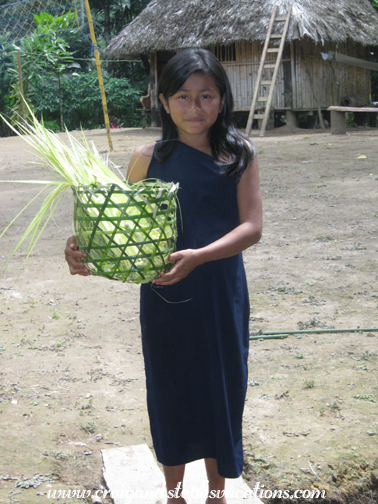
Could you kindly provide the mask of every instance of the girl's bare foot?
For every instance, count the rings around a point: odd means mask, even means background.
[[[227,504],[225,493],[225,478],[219,475],[217,463],[216,459],[209,458],[205,460],[206,469],[209,485],[209,489],[208,496],[206,500],[206,504]]]
[[[206,504],[227,504],[227,502],[225,496],[224,497],[224,492],[220,492],[216,494],[213,494],[206,499]]]

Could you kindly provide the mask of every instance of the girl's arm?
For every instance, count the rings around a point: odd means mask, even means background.
[[[131,158],[128,166],[127,177],[128,182],[135,183],[140,181],[146,179],[147,175],[147,171],[154,151],[155,142],[149,144],[143,145],[137,148],[133,154]]]
[[[170,285],[176,283],[185,277],[198,266],[206,262],[230,257],[239,253],[256,243],[260,240],[262,232],[262,204],[259,183],[259,178],[257,158],[255,157],[253,161],[247,168],[241,177],[237,187],[237,196],[240,224],[233,230],[221,238],[210,244],[200,249],[189,249],[176,252],[171,254],[169,258],[169,262],[176,262],[173,268],[167,273],[161,273],[160,278],[153,280],[153,283],[160,285]]]

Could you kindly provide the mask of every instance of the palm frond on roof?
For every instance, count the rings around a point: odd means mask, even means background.
[[[323,44],[327,41],[340,43],[345,42],[348,38],[361,45],[378,45],[378,14],[367,0],[184,0],[153,0],[142,12],[111,41],[106,51],[110,57],[133,57],[158,50],[174,51],[187,47],[206,47],[218,44],[230,44],[231,42],[265,40],[268,26],[274,5],[278,4],[280,17],[286,15],[288,5],[293,5],[287,38],[288,42],[306,37]]]

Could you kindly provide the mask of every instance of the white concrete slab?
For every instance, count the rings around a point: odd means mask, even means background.
[[[104,464],[103,473],[107,485],[115,504],[165,504],[167,499],[164,476],[147,445],[143,444],[126,447],[102,450]],[[207,496],[207,479],[204,461],[200,460],[186,465],[183,494],[188,504],[204,504]],[[252,492],[244,480],[240,478],[226,480],[226,496],[228,504],[263,504],[261,500],[253,496]]]
[[[108,488],[115,504],[166,504],[166,492],[164,475],[158,466],[153,456],[151,451],[146,444],[102,450],[103,461],[104,463],[103,474]]]

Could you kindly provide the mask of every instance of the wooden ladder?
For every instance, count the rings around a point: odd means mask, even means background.
[[[269,24],[268,30],[263,49],[262,56],[257,76],[257,78],[245,133],[248,137],[252,127],[253,119],[261,119],[263,115],[255,115],[255,111],[257,102],[266,102],[265,111],[263,116],[263,120],[260,133],[260,137],[264,136],[267,123],[273,99],[274,89],[278,74],[282,58],[286,36],[288,28],[292,7],[291,4],[286,17],[276,17],[278,6],[275,4]],[[272,35],[273,27],[275,22],[284,22],[285,22],[283,29],[282,34]],[[263,69],[272,69],[274,68],[272,80],[263,81],[262,79]],[[270,86],[268,97],[258,97],[259,91],[261,85],[264,86]],[[267,53],[277,53],[276,63],[266,62]],[[281,38],[279,48],[270,48],[269,45],[272,40],[276,40]]]

